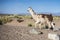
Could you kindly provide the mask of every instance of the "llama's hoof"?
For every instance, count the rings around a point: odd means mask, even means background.
[[[53,30],[53,27],[49,28],[52,30]]]

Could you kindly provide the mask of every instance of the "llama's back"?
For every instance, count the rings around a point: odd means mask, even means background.
[[[42,15],[42,18],[46,18],[45,17],[50,21],[52,22],[53,21],[53,17],[52,14],[38,14],[39,16]]]

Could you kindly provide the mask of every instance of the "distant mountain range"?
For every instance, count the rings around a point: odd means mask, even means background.
[[[60,13],[50,13],[44,12],[46,13],[41,12],[43,13],[37,13],[40,14],[52,14],[54,16],[60,16]],[[19,13],[16,15],[32,15],[29,13]],[[4,13],[0,13],[0,15],[12,15],[14,14]]]
[[[46,12],[41,14],[51,14],[54,16],[60,16],[60,13],[50,13],[49,13]],[[40,14],[42,13],[38,13]]]
[[[55,13],[52,15],[56,16],[60,16],[60,13]]]

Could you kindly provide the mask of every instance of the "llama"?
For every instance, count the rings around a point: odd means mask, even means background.
[[[48,14],[36,14],[32,8],[30,7],[29,6],[28,10],[32,16],[32,18],[36,21],[35,23],[35,27],[36,29],[38,23],[39,25],[40,30],[42,28],[42,24],[44,24],[45,27],[47,25],[50,29],[52,25],[53,29],[54,27],[53,17],[51,13],[50,15]]]

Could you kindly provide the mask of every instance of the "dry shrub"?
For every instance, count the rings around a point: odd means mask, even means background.
[[[53,19],[55,20],[56,19],[60,19],[60,16],[54,16]]]
[[[22,16],[18,16],[19,19],[23,19],[23,17]]]
[[[28,24],[29,27],[32,27],[32,24]]]
[[[3,25],[1,18],[0,20],[0,25]]]
[[[18,23],[25,21],[23,20],[18,19],[17,21],[20,22]]]
[[[29,27],[34,27],[35,25],[35,24],[31,22],[26,25]]]
[[[11,22],[13,20],[7,16],[4,16],[0,18],[0,20],[1,20],[3,24],[9,22]]]
[[[29,19],[33,19],[32,16],[26,15],[25,14],[24,18]]]

